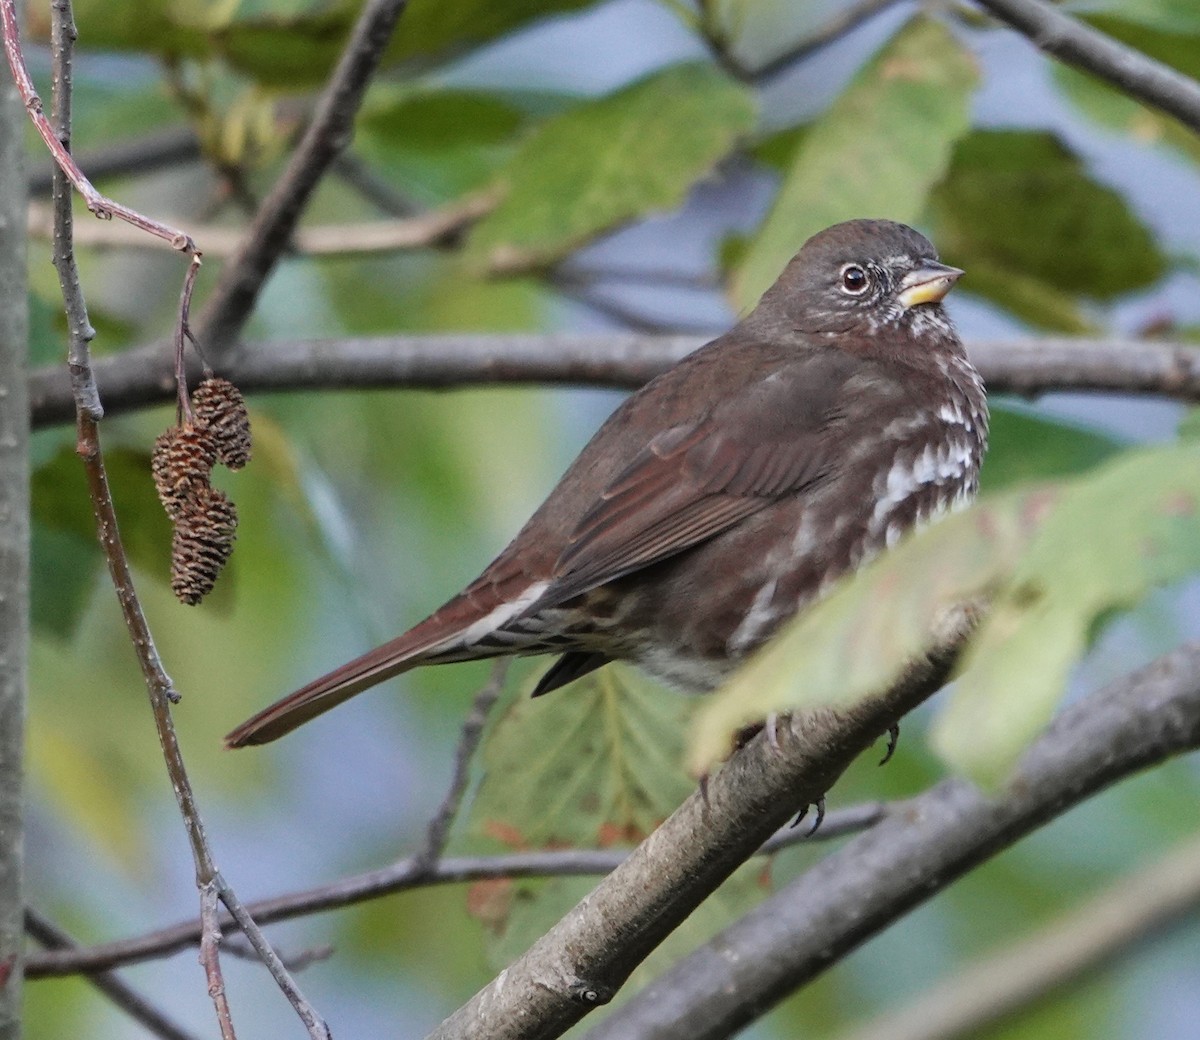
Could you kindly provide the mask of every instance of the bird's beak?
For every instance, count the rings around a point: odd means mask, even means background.
[[[927,303],[935,303],[941,301],[963,274],[962,270],[934,261],[930,261],[904,276],[900,283],[899,300],[904,307],[908,308]]]

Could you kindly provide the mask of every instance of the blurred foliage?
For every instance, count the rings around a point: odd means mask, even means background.
[[[623,288],[599,274],[565,304],[560,265],[641,269],[634,289],[656,289],[655,268],[702,259],[744,310],[809,234],[836,220],[869,215],[916,222],[967,275],[954,298],[971,295],[1004,323],[1031,331],[1113,333],[1142,320],[1181,336],[1200,319],[1167,290],[1196,276],[1195,240],[1151,220],[1153,182],[1113,179],[1096,159],[1098,141],[1138,159],[1168,157],[1196,183],[1200,146],[1180,125],[1084,75],[1057,67],[1044,88],[1069,116],[981,123],[975,104],[1001,70],[980,60],[996,32],[955,9],[897,10],[770,81],[747,74],[821,28],[840,4],[723,0],[706,5],[725,46],[717,53],[690,4],[622,5],[584,0],[411,0],[359,118],[349,157],[375,191],[342,168],[321,185],[305,221],[351,225],[493,194],[495,209],[437,246],[382,255],[287,256],[264,293],[247,335],[275,339],[416,332],[596,329],[593,302]],[[104,422],[107,458],[122,527],[159,649],[183,697],[175,716],[222,866],[245,897],[313,884],[411,852],[446,785],[458,723],[482,669],[425,669],[304,729],[275,749],[224,755],[219,737],[258,705],[413,622],[473,576],[518,528],[611,401],[507,387],[463,392],[290,394],[251,400],[257,457],[243,474],[221,476],[242,517],[232,568],[201,608],[178,606],[164,582],[170,533],[145,467],[149,445],[171,419],[169,408]],[[483,755],[468,821],[458,823],[455,851],[631,843],[693,788],[683,765],[691,713],[709,718],[709,757],[725,752],[732,723],[813,696],[850,697],[885,675],[946,596],[979,586],[1000,590],[1001,604],[936,732],[951,760],[990,777],[1040,725],[1072,675],[1092,686],[1188,635],[1188,589],[1171,584],[1197,572],[1195,414],[1180,423],[1180,444],[1134,449],[1105,430],[1103,403],[1083,426],[1047,408],[997,404],[981,506],[907,543],[874,569],[902,579],[885,597],[865,575],[812,612],[715,702],[683,702],[627,670],[605,668],[575,688],[535,702],[522,697],[532,672],[518,665]],[[31,897],[90,942],[194,913],[191,868],[155,744],[141,680],[97,549],[71,429],[42,430],[34,440],[33,647],[29,743]],[[160,167],[143,159],[101,179],[103,190],[177,222],[243,224],[279,172],[360,11],[358,0],[77,0],[76,151],[127,145],[186,127],[198,137],[206,160]],[[971,875],[784,1004],[752,1037],[835,1035],[858,1017],[890,1007],[1004,938],[1014,938],[1195,826],[1196,770],[1176,762],[1114,790]],[[516,882],[421,891],[298,924],[284,938],[298,948],[335,939],[339,954],[303,977],[340,1035],[422,1035],[591,887],[585,880]],[[79,251],[100,354],[164,338],[174,318],[181,270],[165,254]],[[986,1035],[1145,1037],[1137,1028],[1140,989],[1112,970]],[[1191,74],[1200,73],[1200,9],[1190,0],[1092,0],[1091,23]],[[630,990],[821,854],[814,844],[747,866],[636,975]],[[127,1037],[130,1026],[76,979],[29,985],[27,1037]],[[863,756],[830,801],[908,797],[945,775],[915,719],[887,770]],[[201,1031],[212,1028],[201,975],[188,956],[141,968],[133,978]],[[44,246],[31,248],[32,363],[61,360],[66,328]],[[247,1031],[274,1036],[293,1026],[254,968],[232,988]],[[46,41],[48,7],[29,9],[28,38]],[[639,248],[683,230],[644,265]],[[199,293],[211,287],[221,262],[207,256]],[[690,301],[677,293],[670,316],[684,319]]]

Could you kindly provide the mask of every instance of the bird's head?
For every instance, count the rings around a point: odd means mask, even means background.
[[[871,338],[901,331],[917,336],[954,336],[953,328],[940,303],[963,272],[940,262],[931,242],[909,226],[890,221],[861,219],[835,225],[810,238],[763,297],[757,312],[773,325],[808,334],[854,334]]]

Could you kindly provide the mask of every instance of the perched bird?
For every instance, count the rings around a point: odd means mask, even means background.
[[[414,628],[271,705],[227,735],[229,747],[269,742],[369,687],[416,666],[510,655],[562,654],[539,681],[534,695],[559,688],[613,660],[629,660],[671,685],[690,691],[710,691],[797,611],[909,529],[967,501],[975,492],[989,424],[984,388],[940,302],[963,272],[940,263],[931,242],[907,226],[883,220],[858,220],[832,226],[808,240],[752,312],[727,333],[691,354],[628,398],[601,427],[513,541],[467,588]]]

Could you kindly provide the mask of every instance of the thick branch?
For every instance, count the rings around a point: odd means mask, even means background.
[[[1125,93],[1176,118],[1194,131],[1200,132],[1200,84],[1166,65],[1084,24],[1041,0],[975,0],[979,5],[1029,38],[1035,46],[1063,62],[1090,72]]]
[[[213,364],[225,362],[245,324],[266,281],[292,237],[301,214],[326,171],[350,141],[354,117],[408,0],[368,0],[336,67],[317,104],[314,115],[287,166],[258,211],[238,256],[224,268],[198,323],[198,336]]]
[[[727,1038],[883,928],[980,863],[1109,784],[1171,756],[1200,747],[1200,643],[1191,643],[1066,709],[1027,751],[1003,794],[990,799],[964,779],[949,779],[896,811],[875,828],[842,847],[673,968],[588,1035],[588,1040],[634,1040],[665,1035],[663,1030],[695,1040]]]
[[[25,201],[23,158],[24,114],[16,91],[11,83],[0,81],[0,663],[0,821],[0,1038],[11,1040],[20,1033],[22,988],[23,828],[23,753],[28,641],[29,521],[29,433],[26,412],[28,335],[25,237],[21,217]]]
[[[550,383],[635,389],[705,341],[698,336],[518,334],[510,335],[439,335],[317,341],[257,343],[235,352],[221,372],[247,392],[365,388],[444,388],[501,383]],[[970,342],[970,352],[993,392],[1032,395],[1053,390],[1096,391],[1159,395],[1185,401],[1200,401],[1200,349],[1181,343],[1135,340],[1046,339]],[[165,402],[175,395],[172,353],[154,345],[96,361],[94,369],[110,413]],[[30,389],[33,424],[36,428],[68,420],[74,412],[69,383],[58,365],[33,372]]]
[[[456,1040],[486,1036],[491,1040],[549,1040],[560,1035],[593,1008],[609,1001],[639,963],[738,867],[771,832],[799,808],[818,801],[855,756],[886,732],[895,720],[939,688],[972,626],[976,612],[964,609],[946,623],[931,657],[912,662],[892,688],[846,711],[820,711],[789,719],[771,731],[776,741],[759,736],[734,755],[700,791],[690,797],[611,874],[528,951],[431,1034],[437,1040]]]
[[[628,857],[626,849],[599,850],[559,850],[492,856],[439,858],[432,867],[425,867],[419,854],[374,871],[348,877],[315,888],[261,900],[245,907],[262,925],[339,908],[421,887],[505,878],[594,876],[608,874]],[[198,944],[202,930],[193,918],[139,937],[74,950],[37,953],[29,957],[26,976],[32,979],[62,976],[131,964],[166,956]],[[882,803],[868,803],[829,813],[818,833],[811,837],[799,829],[786,827],[767,840],[759,851],[765,855],[799,842],[830,840],[873,826],[886,814]],[[225,915],[219,921],[221,928],[231,927],[232,919]]]

